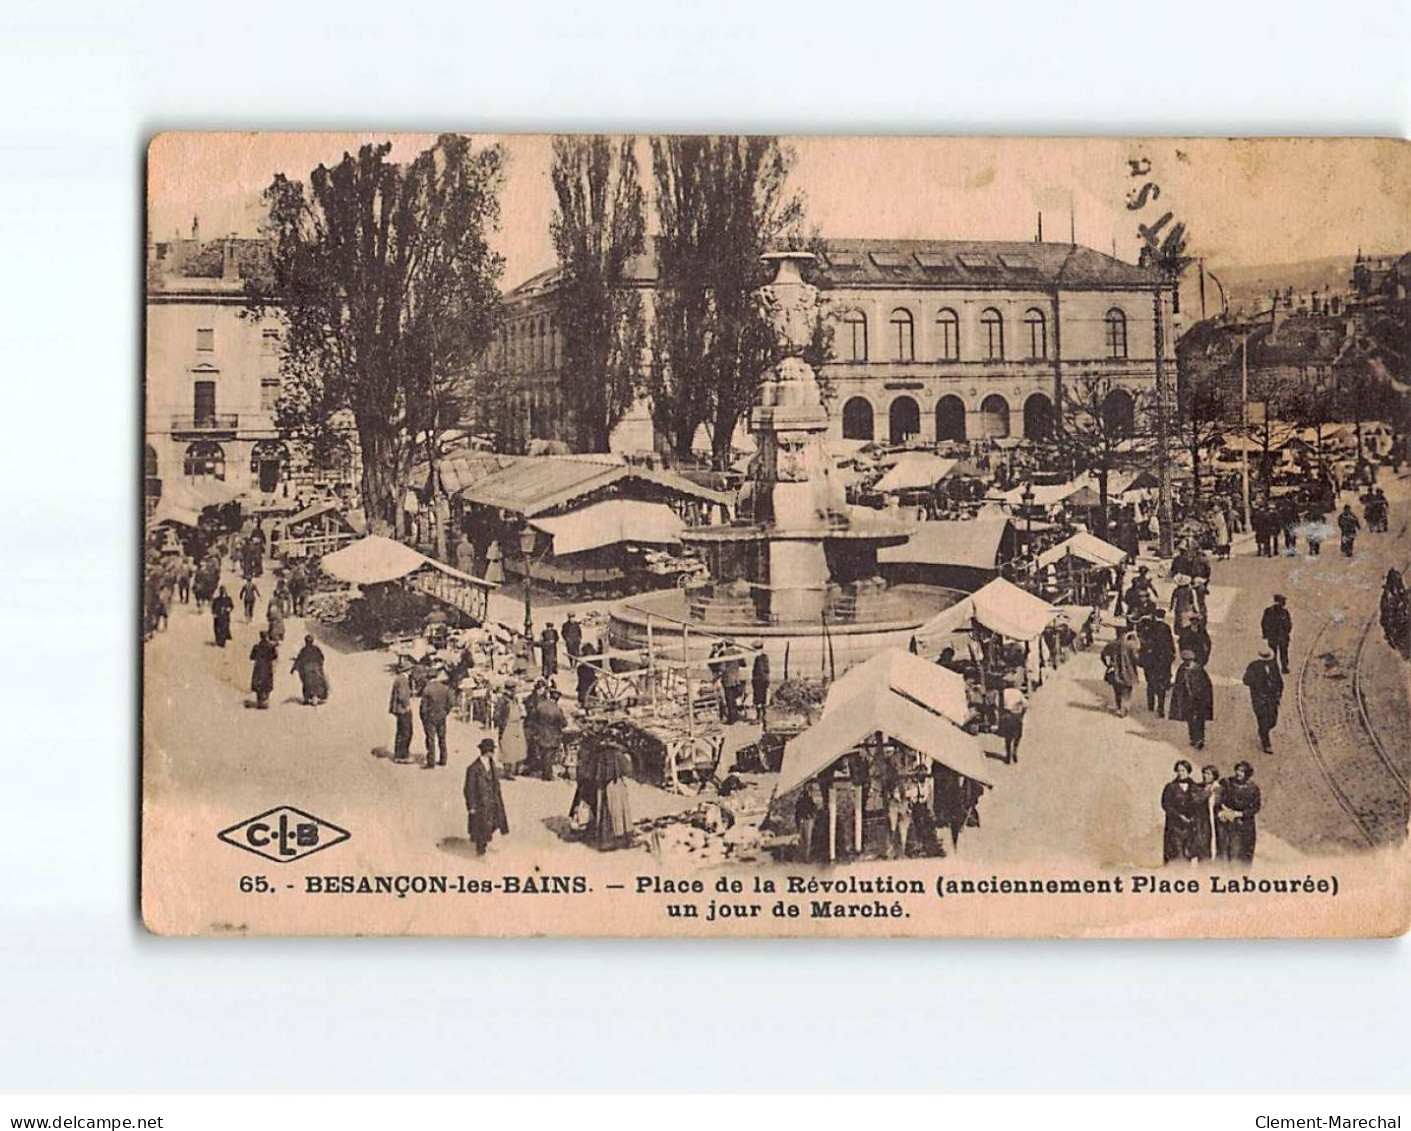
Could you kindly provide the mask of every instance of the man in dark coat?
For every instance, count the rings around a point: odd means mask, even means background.
[[[1163,842],[1163,862],[1169,864],[1173,861],[1189,861],[1197,858],[1197,833],[1199,812],[1206,804],[1205,797],[1192,779],[1193,767],[1189,761],[1183,759],[1176,762],[1174,768],[1175,778],[1164,786],[1161,796],[1161,806],[1165,815]]]
[[[1337,521],[1341,536],[1341,549],[1344,556],[1353,557],[1355,538],[1361,527],[1361,523],[1352,511],[1350,504],[1346,504]]]
[[[1169,716],[1172,720],[1187,722],[1189,745],[1198,750],[1204,747],[1206,723],[1213,719],[1213,687],[1208,675],[1193,652],[1186,648],[1181,655],[1182,663],[1173,681]]]
[[[508,835],[509,828],[499,780],[493,759],[494,739],[486,738],[480,741],[478,756],[467,768],[463,791],[467,812],[467,827],[469,839],[474,843],[477,856],[483,855],[495,832]]]
[[[526,729],[531,755],[530,773],[536,773],[544,780],[552,780],[554,766],[563,743],[563,735],[568,723],[567,718],[559,703],[560,694],[557,689],[550,688],[546,694],[537,699],[529,710],[526,719]]]
[[[1261,630],[1263,637],[1278,659],[1280,668],[1283,674],[1289,674],[1289,646],[1292,628],[1291,616],[1287,608],[1287,597],[1282,594],[1275,594],[1273,599],[1274,603],[1265,609],[1261,618]]]
[[[756,718],[761,724],[765,722],[771,675],[770,660],[761,640],[756,640],[753,645],[754,655],[751,672],[751,684]]]
[[[551,681],[558,671],[558,650],[559,634],[552,623],[547,623],[540,634],[539,643],[541,655],[541,669],[543,678]]]
[[[324,667],[324,654],[314,641],[313,635],[305,635],[303,646],[293,661],[291,672],[300,675],[303,702],[307,705],[316,705],[326,701],[328,697],[328,685]]]
[[[399,667],[393,682],[389,703],[389,713],[394,716],[396,724],[394,744],[394,758],[398,761],[406,761],[410,759],[410,748],[413,735],[412,710],[412,692],[409,674],[404,667]]]
[[[1165,621],[1164,610],[1156,609],[1149,620],[1144,622],[1146,627],[1139,659],[1146,679],[1148,708],[1159,718],[1164,717],[1168,690],[1170,686],[1175,658],[1175,642],[1169,626]]]
[[[563,625],[561,634],[567,656],[570,661],[576,660],[581,651],[583,639],[582,625],[576,620],[575,614],[569,612]]]
[[[584,661],[590,661],[598,654],[591,642],[584,645],[578,657],[579,661],[576,668],[576,683],[577,697],[580,708],[586,710],[588,705],[588,701],[596,684],[598,669],[593,663]]]
[[[1243,677],[1243,684],[1249,688],[1252,707],[1256,720],[1262,751],[1271,754],[1270,733],[1277,723],[1279,707],[1284,687],[1284,682],[1272,649],[1267,646],[1260,649],[1259,657],[1248,665]]]
[[[267,632],[261,631],[259,640],[252,648],[250,658],[253,663],[251,687],[256,696],[256,704],[259,709],[267,709],[274,682],[274,664],[277,657],[277,647],[268,638]]]
[[[444,673],[440,673],[437,677],[426,685],[422,692],[419,712],[426,741],[425,767],[445,766],[447,762],[446,724],[452,705],[452,696]]]
[[[1256,841],[1256,816],[1262,805],[1260,789],[1252,780],[1254,771],[1249,762],[1241,761],[1235,765],[1233,776],[1221,780],[1215,811],[1215,834],[1218,859],[1239,864],[1249,864],[1253,860]]]
[[[1197,616],[1179,633],[1178,646],[1182,651],[1189,650],[1193,652],[1197,661],[1203,666],[1208,664],[1213,647],[1211,638],[1204,618]]]

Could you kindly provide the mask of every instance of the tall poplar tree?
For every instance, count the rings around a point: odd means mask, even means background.
[[[654,419],[679,459],[688,455],[699,425],[709,426],[713,459],[720,467],[728,458],[733,429],[751,405],[760,377],[779,359],[778,343],[754,291],[771,278],[771,270],[759,260],[765,251],[803,243],[804,201],[788,191],[787,178],[794,154],[772,137],[671,137],[652,138],[652,159],[659,232],[657,240],[658,280],[649,381]]]
[[[607,451],[612,430],[629,411],[640,389],[645,337],[641,294],[626,283],[630,261],[645,250],[646,213],[634,137],[562,136],[554,138],[551,177],[558,205],[549,227],[563,276],[557,319],[563,345],[561,383],[577,447],[590,451]]]

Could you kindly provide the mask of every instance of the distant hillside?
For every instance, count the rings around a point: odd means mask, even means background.
[[[1305,295],[1314,290],[1330,288],[1336,293],[1346,290],[1356,254],[1284,263],[1249,265],[1223,265],[1206,261],[1207,280],[1206,299],[1208,311],[1213,315],[1220,307],[1220,290],[1208,277],[1213,274],[1223,286],[1231,311],[1242,306],[1247,313],[1269,308],[1271,292],[1292,286],[1297,295]],[[1198,306],[1198,270],[1193,266],[1183,281],[1183,302],[1193,299],[1192,311]]]
[[[1293,287],[1296,295],[1306,296],[1310,291],[1329,289],[1335,294],[1347,291],[1355,256],[1355,251],[1345,255],[1280,263],[1249,265],[1223,265],[1207,260],[1206,308],[1212,315],[1220,309],[1220,290],[1208,277],[1213,273],[1224,287],[1231,311],[1242,306],[1247,313],[1269,308],[1271,292]],[[1182,282],[1182,306],[1199,316],[1199,271],[1192,265]],[[1368,252],[1372,256],[1394,258],[1403,251],[1390,252]]]

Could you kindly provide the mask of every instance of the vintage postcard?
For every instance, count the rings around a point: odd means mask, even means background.
[[[142,913],[150,930],[171,935],[760,936],[1386,936],[1406,931],[1411,915],[1408,833],[1411,510],[1411,147],[1380,139],[1094,139],[168,133],[150,143],[145,263]]]

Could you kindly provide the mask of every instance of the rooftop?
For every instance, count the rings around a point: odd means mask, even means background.
[[[811,281],[826,289],[859,286],[999,287],[1026,288],[1058,286],[1071,289],[1120,288],[1151,288],[1160,281],[1158,273],[1081,245],[1022,241],[857,239],[826,240],[824,253],[808,273]],[[531,277],[506,293],[506,301],[526,301],[552,293],[562,280],[562,270],[554,266]],[[641,284],[653,283],[658,275],[650,253],[633,258],[626,273],[631,281]]]

